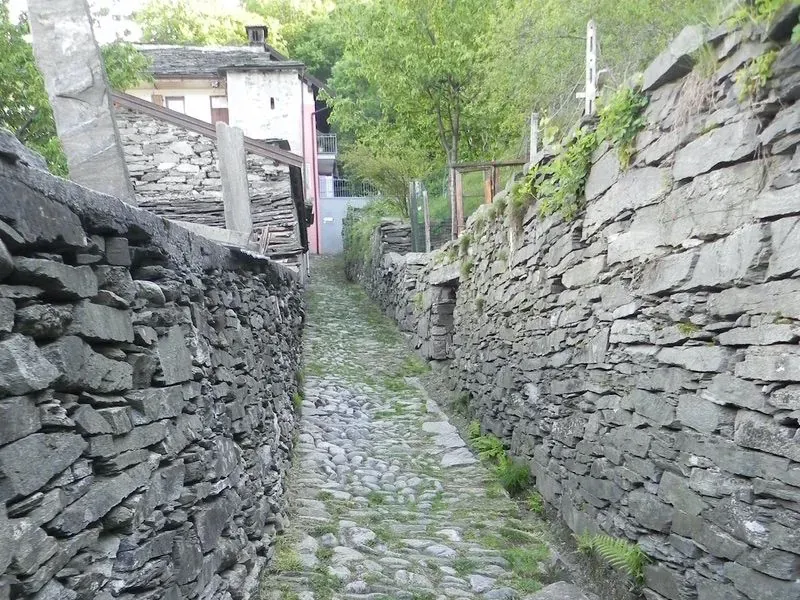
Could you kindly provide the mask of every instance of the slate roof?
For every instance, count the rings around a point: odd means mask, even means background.
[[[198,47],[176,46],[158,46],[138,45],[137,49],[152,60],[150,71],[155,77],[215,77],[226,71],[247,69],[264,70],[301,70],[305,67],[302,62],[286,60],[274,60],[270,53],[252,50],[247,47]]]

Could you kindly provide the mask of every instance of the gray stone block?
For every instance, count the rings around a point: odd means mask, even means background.
[[[732,425],[735,417],[735,410],[724,407],[695,395],[681,395],[677,409],[677,418],[683,424],[702,433],[711,433],[717,431],[721,425]]]
[[[15,271],[11,278],[13,282],[40,287],[55,298],[76,299],[93,297],[97,292],[97,279],[89,266],[73,267],[57,262],[48,260],[31,258],[15,258]]]
[[[679,289],[689,278],[697,258],[697,252],[688,251],[667,256],[647,263],[643,271],[640,286],[641,291],[646,294],[661,294]]]
[[[670,44],[668,48],[658,56],[652,62],[646,69],[643,76],[643,90],[648,91],[680,78],[689,73],[694,65],[694,60],[691,55],[705,43],[705,29],[701,26],[686,26]]]
[[[1,239],[0,241],[0,281],[5,279],[14,271],[14,264],[13,259],[6,246]]]
[[[772,250],[767,271],[767,278],[771,279],[797,271],[800,267],[800,217],[776,220],[770,223],[770,235]]]
[[[0,298],[0,332],[5,333],[11,332],[14,326],[15,312],[15,304],[13,300],[5,298]]]
[[[125,394],[125,397],[137,412],[134,417],[135,424],[143,424],[166,418],[176,417],[181,414],[184,402],[183,390],[179,385],[165,388],[151,388],[131,391]]]
[[[0,196],[4,199],[0,206],[0,218],[11,226],[24,244],[45,250],[68,249],[84,249],[88,243],[82,225],[76,214],[62,204],[45,197],[42,193],[19,181],[3,177],[0,181]]]
[[[80,336],[90,341],[103,343],[116,342],[134,342],[134,337],[131,312],[126,310],[121,310],[107,306],[95,304],[87,300],[77,304],[74,309],[72,321],[67,330],[68,334]]]
[[[54,385],[57,389],[65,391],[82,391],[102,393],[112,393],[130,389],[132,384],[132,367],[125,362],[109,359],[102,355],[93,351],[89,345],[76,336],[66,336],[43,348],[43,354],[57,369],[59,374]]]
[[[526,597],[526,600],[590,600],[576,585],[561,581],[546,586],[534,594]]]
[[[28,335],[36,339],[52,339],[60,336],[65,332],[66,328],[72,317],[72,305],[36,304],[18,309],[16,313],[15,331]]]
[[[192,379],[192,358],[186,344],[186,340],[183,331],[179,325],[173,325],[169,330],[166,336],[159,337],[157,348],[159,360],[164,377],[164,382],[168,385],[185,382]]]
[[[653,494],[648,493],[640,489],[631,492],[628,496],[628,505],[630,513],[636,518],[637,522],[645,527],[656,531],[665,532],[670,531],[674,513],[674,509],[663,503]]]
[[[686,289],[695,289],[699,287],[717,287],[745,280],[752,275],[763,259],[765,252],[763,241],[764,233],[760,224],[746,226],[738,230],[721,240],[703,245],[701,249],[690,280],[681,288]]]
[[[784,581],[773,578],[736,563],[725,564],[725,574],[733,583],[736,589],[744,594],[749,598],[761,600],[788,600],[800,596],[800,580]]]
[[[27,396],[0,398],[0,446],[10,443],[37,431],[41,425],[39,414],[34,398]]]
[[[753,155],[758,147],[758,135],[761,124],[755,119],[744,119],[713,130],[687,145],[676,153],[672,174],[676,181],[691,178],[711,170],[716,166],[733,163]]]
[[[736,364],[735,374],[741,378],[769,381],[800,381],[800,351],[796,346],[788,345],[774,345],[770,346],[755,346],[747,349],[744,361]]]
[[[669,192],[671,185],[669,170],[652,167],[627,170],[605,193],[602,197],[588,204],[583,224],[584,228],[584,237],[592,233],[605,223],[612,221],[624,211],[636,209],[655,203]]]
[[[661,362],[680,366],[691,371],[704,372],[717,372],[725,370],[733,353],[728,349],[716,346],[682,346],[680,347],[666,347],[659,350],[657,357]]]
[[[105,239],[105,257],[106,261],[109,265],[126,266],[131,266],[131,258],[129,246],[127,238],[119,237],[110,237]]]
[[[775,314],[800,319],[800,281],[792,278],[768,283],[740,288],[731,288],[709,297],[708,302],[712,314],[724,316],[730,316],[744,314]]]
[[[743,346],[756,345],[760,346],[784,343],[792,343],[797,341],[800,336],[800,330],[797,326],[785,324],[771,324],[767,323],[758,325],[754,327],[746,327],[736,328],[720,333],[717,339],[722,345],[730,345]]]
[[[800,441],[797,434],[797,429],[784,426],[768,416],[745,410],[740,410],[735,421],[734,441],[743,447],[756,449],[780,456],[784,456],[792,460],[800,462]]]
[[[48,530],[54,531],[62,535],[74,535],[84,530],[90,525],[100,519],[137,489],[146,484],[153,469],[152,465],[143,463],[110,479],[96,479],[85,495],[69,506],[57,517],[47,525]]]
[[[60,473],[75,461],[87,446],[86,442],[78,435],[67,433],[37,433],[23,438],[8,445],[0,448],[0,469],[6,477],[0,481],[0,499],[6,500],[30,494],[38,490],[54,476]]]
[[[17,333],[0,342],[0,391],[9,394],[20,395],[44,389],[50,385],[58,376],[58,371],[55,366],[48,361],[36,345],[28,338]]]

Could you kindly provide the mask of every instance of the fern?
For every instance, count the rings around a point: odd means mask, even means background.
[[[644,580],[644,567],[649,562],[649,558],[638,545],[625,540],[602,534],[592,536],[585,533],[578,538],[578,547],[580,551],[589,554],[595,554],[613,568],[622,571],[638,585],[642,584]]]
[[[480,424],[477,420],[473,420],[468,426],[467,431],[469,439],[473,441],[481,436],[481,429]]]
[[[481,459],[499,463],[507,456],[501,440],[495,436],[490,434],[490,435],[475,437],[472,441],[473,446]]]

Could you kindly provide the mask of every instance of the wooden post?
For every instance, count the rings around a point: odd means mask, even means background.
[[[529,156],[529,160],[532,160],[538,151],[539,125],[539,114],[532,111],[530,121],[530,135]]]
[[[429,205],[428,192],[427,190],[423,190],[422,195],[425,233],[425,244],[426,252],[430,252],[432,250],[431,243],[431,229]]]
[[[455,227],[455,234],[454,239],[458,237],[464,228],[463,190],[462,177],[462,173],[454,168],[455,180],[455,212],[454,219],[456,224]]]
[[[595,113],[596,105],[597,83],[598,79],[597,72],[597,38],[596,25],[594,21],[590,20],[587,25],[586,42],[586,62],[585,85],[585,91],[576,94],[576,98],[583,98],[585,102],[585,115],[590,116]]]
[[[493,162],[491,166],[491,189],[492,199],[498,193],[499,183],[499,173],[497,165]]]
[[[494,195],[493,190],[491,171],[487,169],[483,169],[484,181],[484,204],[491,204]]]
[[[412,251],[417,252],[419,249],[418,237],[419,239],[418,230],[419,227],[417,209],[417,196],[420,184],[420,182],[412,181],[409,187],[408,208],[411,227],[412,243]]]

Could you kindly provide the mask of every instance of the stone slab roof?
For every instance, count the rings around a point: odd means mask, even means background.
[[[286,60],[276,60],[261,48],[241,47],[205,47],[150,45],[137,45],[137,49],[152,60],[150,71],[155,77],[215,77],[226,71],[247,69],[264,70],[302,70],[304,66],[302,62]]]

